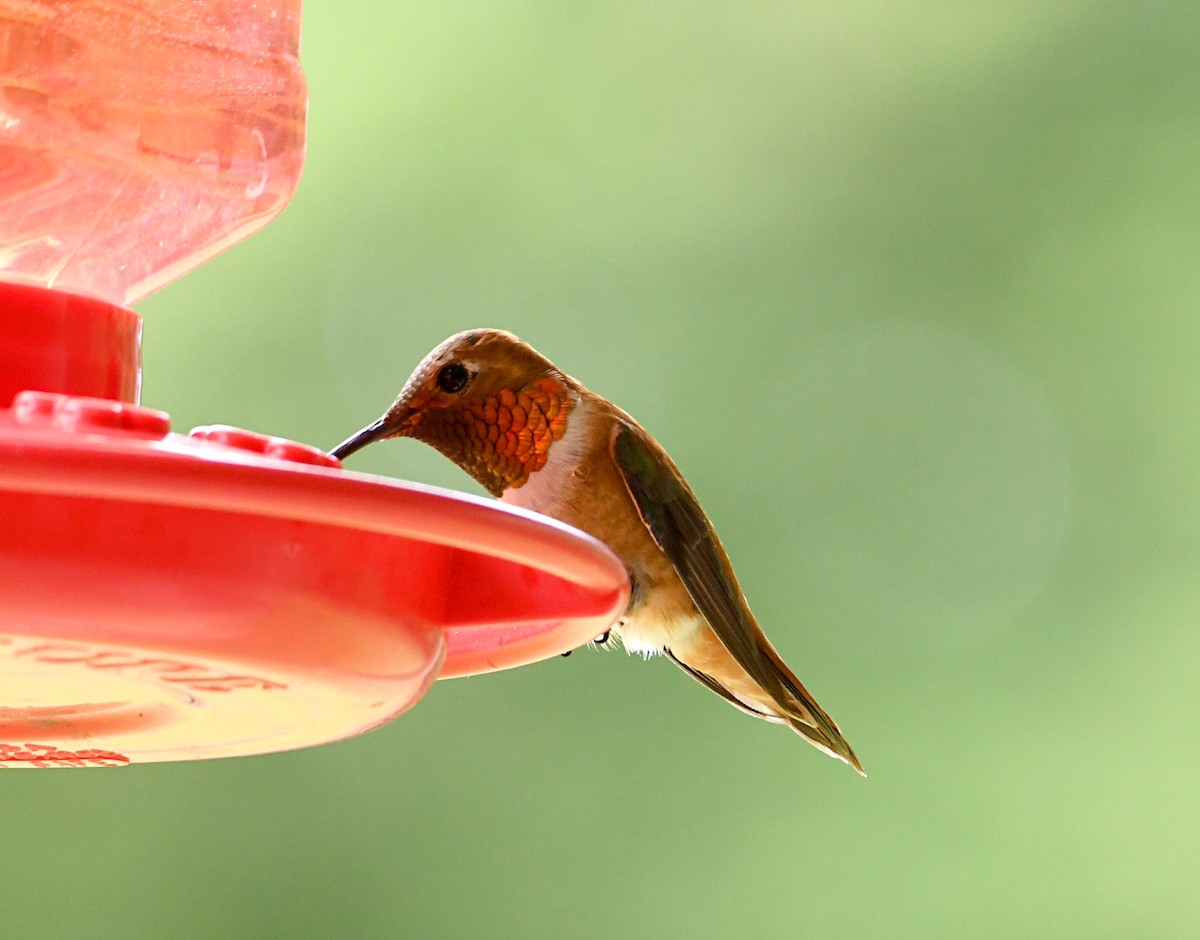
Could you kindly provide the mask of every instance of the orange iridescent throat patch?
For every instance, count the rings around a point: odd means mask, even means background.
[[[494,495],[499,495],[506,489],[523,485],[531,474],[541,469],[546,463],[550,446],[565,434],[568,413],[575,404],[558,378],[548,377],[521,391],[506,389],[485,397],[466,399],[456,406],[431,412],[429,424],[439,425],[436,429],[426,426],[417,429],[416,435],[426,439],[458,464]]]

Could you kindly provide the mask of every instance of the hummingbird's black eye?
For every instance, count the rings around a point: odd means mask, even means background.
[[[442,367],[437,374],[436,382],[440,389],[448,393],[456,393],[462,390],[468,383],[471,376],[469,371],[461,364],[453,362]]]

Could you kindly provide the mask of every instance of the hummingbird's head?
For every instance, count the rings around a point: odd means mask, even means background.
[[[470,474],[494,496],[523,483],[545,464],[550,446],[565,433],[567,416],[577,399],[572,380],[558,371],[547,359],[513,335],[502,330],[478,329],[455,334],[436,347],[414,370],[391,407],[383,416],[329,452],[341,460],[374,441],[397,437],[413,437],[432,445]]]

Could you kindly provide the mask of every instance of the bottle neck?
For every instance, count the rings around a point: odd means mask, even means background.
[[[96,299],[35,286],[0,282],[0,408],[8,408],[16,394],[27,389],[138,403],[141,379],[141,319],[135,312]]]

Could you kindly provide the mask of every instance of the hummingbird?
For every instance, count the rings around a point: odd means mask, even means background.
[[[503,502],[547,515],[580,529],[607,545],[624,564],[631,583],[630,602],[622,617],[596,643],[604,644],[613,633],[630,653],[667,656],[686,673],[742,711],[769,722],[786,725],[823,752],[845,762],[865,776],[861,763],[837,726],[785,664],[761,630],[739,586],[728,557],[694,493],[662,446],[627,413],[581,384],[512,333],[495,329],[476,329],[454,334],[431,351],[417,366],[386,413],[329,452],[340,461],[372,442],[404,436],[431,444]]]

